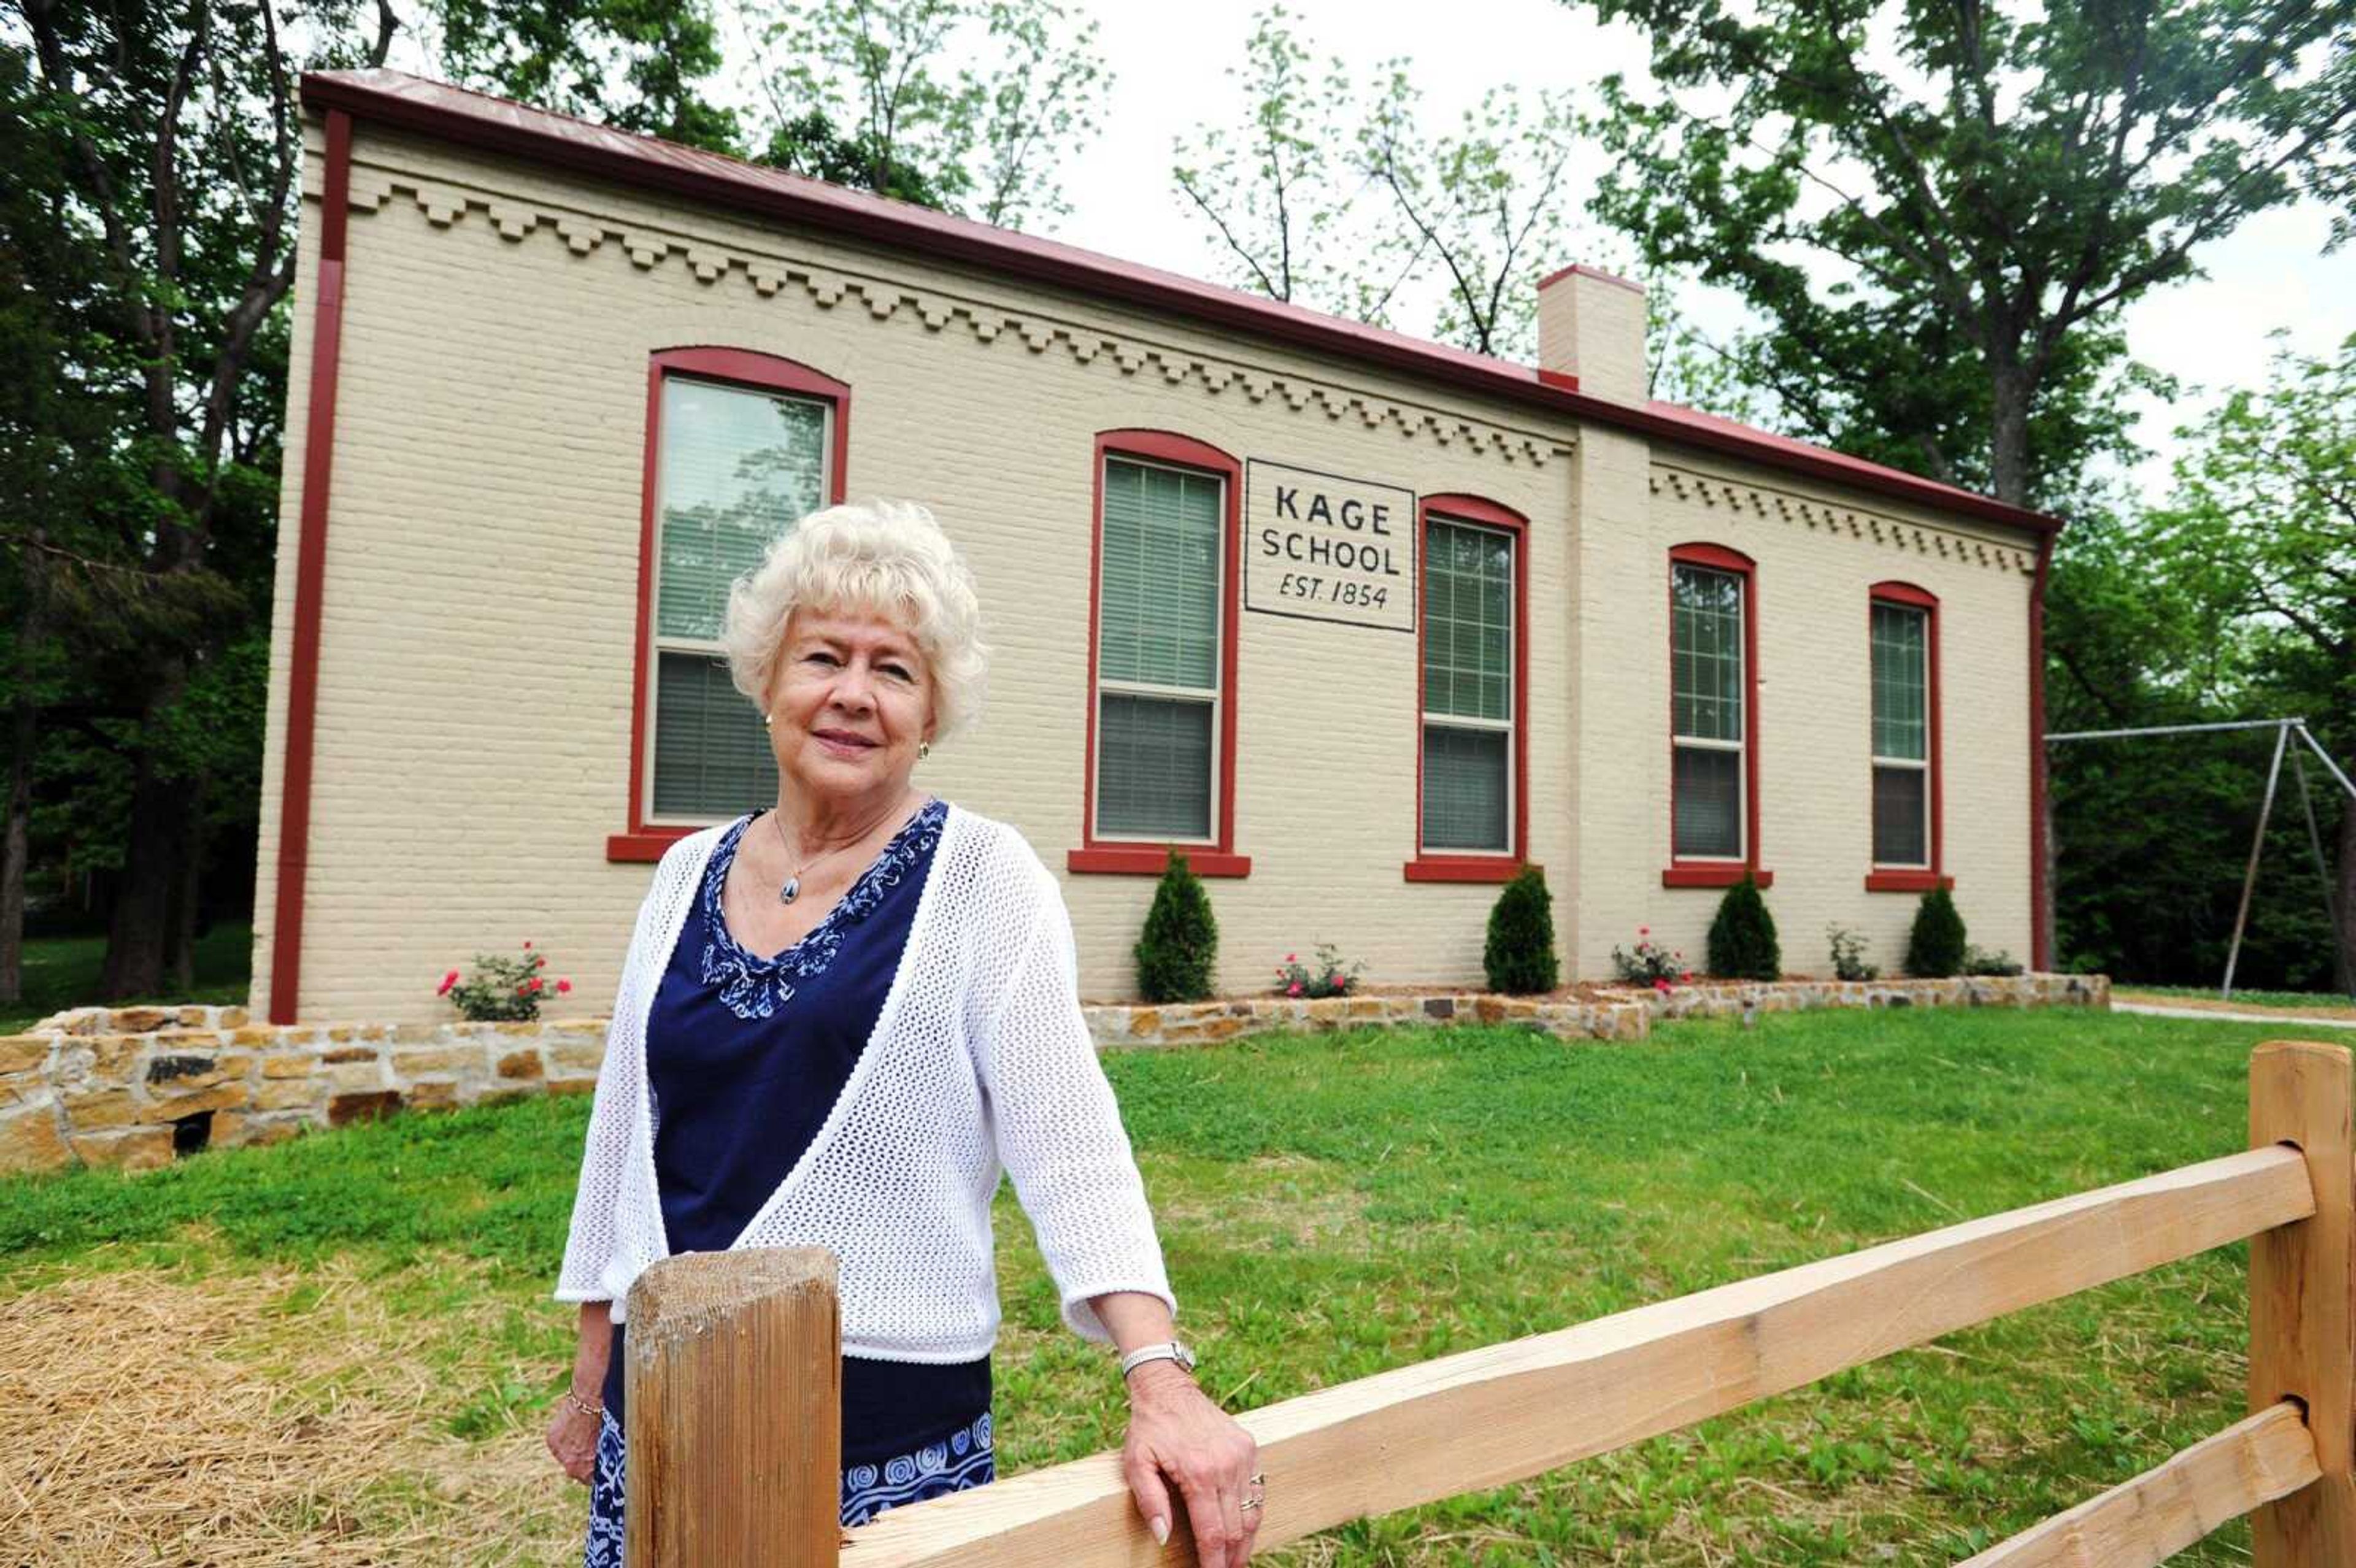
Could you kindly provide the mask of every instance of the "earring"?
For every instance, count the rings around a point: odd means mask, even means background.
[[[918,756],[920,761],[926,760],[929,754],[929,742],[926,741],[920,741],[918,750]]]
[[[765,712],[763,719],[765,729],[773,728],[774,719],[774,714]]]

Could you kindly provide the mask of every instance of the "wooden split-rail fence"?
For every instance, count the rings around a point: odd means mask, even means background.
[[[2259,1568],[2350,1568],[2356,1563],[2356,1265],[2351,1055],[2343,1047],[2270,1041],[2252,1056],[2248,1150],[1520,1339],[1407,1366],[1242,1413],[1268,1476],[1260,1551],[1349,1521],[1510,1483],[1701,1421],[1955,1330],[2249,1238],[2249,1416],[2128,1481],[1969,1559],[1970,1568],[2158,1564],[2232,1520],[2251,1513]],[[1104,1568],[1193,1561],[1183,1510],[1164,1547],[1144,1529],[1113,1452],[1000,1479],[991,1486],[897,1509],[848,1532],[838,1528],[840,1338],[833,1256],[817,1249],[691,1254],[648,1269],[629,1298],[627,1561],[636,1568]]]

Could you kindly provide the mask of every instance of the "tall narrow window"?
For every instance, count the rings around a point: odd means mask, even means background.
[[[1213,476],[1120,458],[1107,458],[1103,478],[1103,549],[1100,589],[1098,830],[1100,836],[1203,841],[1212,837],[1219,695],[1221,534],[1224,480]]]
[[[1664,873],[1665,885],[1726,885],[1750,869],[1765,886],[1772,877],[1757,869],[1757,779],[1752,561],[1723,547],[1692,543],[1671,550],[1670,593],[1672,686],[1671,867]]]
[[[747,351],[700,347],[656,355],[649,394],[647,517],[641,553],[642,595],[630,832],[608,840],[609,858],[648,859],[682,832],[770,799],[776,789],[775,764],[755,708],[733,688],[719,642],[730,588],[798,519],[839,496],[846,388],[791,362]]]
[[[1403,869],[1411,881],[1504,881],[1527,854],[1526,567],[1522,553],[1528,525],[1521,514],[1473,495],[1436,495],[1419,502],[1418,811],[1416,853]]]
[[[1232,560],[1236,474],[1232,460],[1201,443],[1160,432],[1126,431],[1099,437],[1094,682],[1087,847],[1072,853],[1073,870],[1160,870],[1163,857],[1147,846],[1195,846],[1189,858],[1205,874],[1240,875],[1248,862],[1226,855],[1230,835],[1233,724]]]
[[[1421,786],[1421,848],[1425,852],[1511,854],[1514,799],[1515,697],[1514,538],[1503,530],[1433,517],[1424,529]]]
[[[1926,592],[1905,583],[1884,582],[1870,591],[1869,628],[1871,771],[1871,870],[1868,887],[1890,891],[1922,891],[1947,883],[1940,872],[1937,680],[1937,600]]]

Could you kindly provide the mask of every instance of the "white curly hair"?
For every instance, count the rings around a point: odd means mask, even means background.
[[[981,639],[979,598],[964,560],[929,509],[914,502],[879,499],[824,508],[805,517],[770,547],[762,563],[732,586],[722,640],[736,689],[765,708],[788,621],[796,608],[882,615],[904,625],[918,644],[933,684],[934,740],[943,740],[977,719],[984,698],[989,649]]]

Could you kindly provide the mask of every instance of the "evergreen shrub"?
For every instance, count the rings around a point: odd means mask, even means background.
[[[1747,869],[1740,880],[1727,891],[1708,933],[1708,961],[1709,973],[1714,976],[1773,981],[1781,978],[1780,949],[1774,923],[1753,877]]]
[[[1912,928],[1905,962],[1907,974],[1915,977],[1950,977],[1963,973],[1967,953],[1966,929],[1948,891],[1941,887],[1923,893]]]
[[[1216,927],[1206,889],[1191,869],[1184,855],[1173,849],[1170,854],[1134,952],[1140,993],[1145,1000],[1157,1004],[1206,999],[1212,996],[1217,942]]]
[[[1534,994],[1553,990],[1558,980],[1558,966],[1551,912],[1551,899],[1539,869],[1526,866],[1508,882],[1492,910],[1488,922],[1483,958],[1488,986],[1494,991],[1511,994]]]

